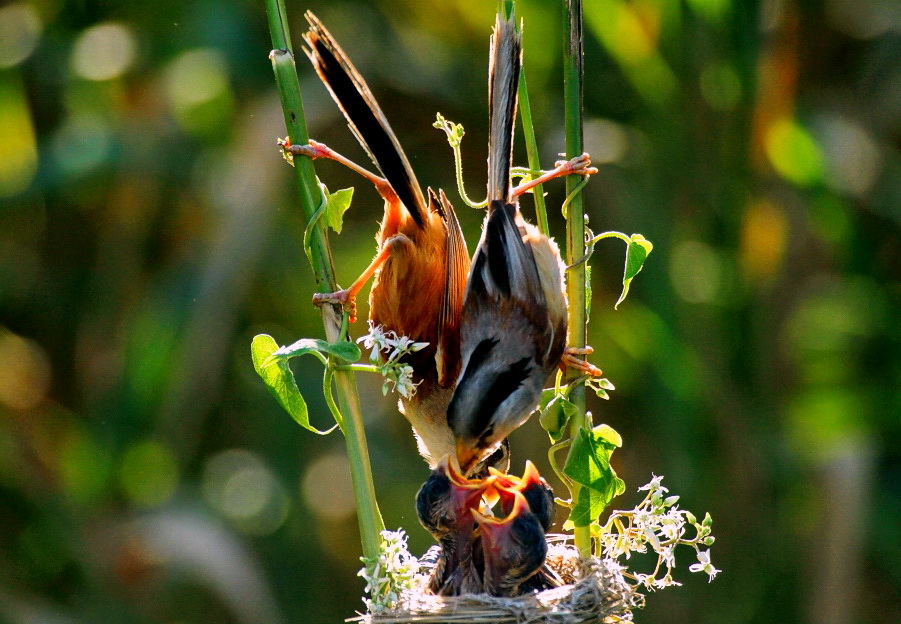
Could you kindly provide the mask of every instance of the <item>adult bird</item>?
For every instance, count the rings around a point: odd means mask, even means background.
[[[543,388],[556,368],[566,361],[567,321],[567,301],[564,289],[564,267],[556,244],[523,218],[515,197],[535,184],[558,175],[595,173],[586,155],[558,165],[556,170],[514,189],[510,185],[514,123],[521,61],[521,39],[512,16],[505,19],[498,15],[492,40],[489,73],[488,211],[479,244],[473,258],[463,303],[460,333],[461,337],[462,371],[448,409],[447,419],[455,435],[458,461],[466,474],[527,419],[537,405]]]
[[[441,458],[454,451],[454,439],[446,419],[446,412],[460,368],[459,329],[463,295],[470,262],[462,232],[453,207],[442,192],[434,193],[429,189],[427,203],[410,164],[384,114],[364,80],[339,45],[313,13],[306,12],[310,28],[304,36],[307,54],[320,78],[343,113],[351,130],[384,177],[377,176],[318,142],[289,147],[292,154],[336,160],[362,175],[374,185],[384,201],[384,214],[376,237],[377,254],[365,271],[346,290],[314,296],[314,303],[342,303],[355,317],[355,298],[368,280],[373,280],[369,298],[371,324],[429,346],[404,356],[404,363],[412,367],[416,392],[400,399],[400,407],[416,434],[419,450],[432,468]]]

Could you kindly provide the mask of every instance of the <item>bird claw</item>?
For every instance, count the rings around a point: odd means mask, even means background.
[[[356,314],[356,305],[355,296],[347,289],[331,293],[314,293],[312,301],[315,306],[320,307],[325,304],[341,305],[343,310],[348,313],[349,317],[348,319],[350,323],[355,323],[357,319]]]
[[[590,155],[584,152],[583,154],[568,161],[559,161],[555,162],[555,167],[562,168],[561,175],[577,175],[584,176],[598,174],[598,168],[591,166]]]
[[[602,370],[589,362],[578,357],[593,353],[593,347],[586,346],[581,348],[573,347],[567,347],[561,359],[561,370],[565,371],[567,367],[580,371],[583,374],[593,377],[598,377],[602,375]]]
[[[318,158],[333,158],[333,151],[324,144],[311,139],[306,145],[287,144],[285,148],[292,156],[301,155],[307,156],[313,159]]]

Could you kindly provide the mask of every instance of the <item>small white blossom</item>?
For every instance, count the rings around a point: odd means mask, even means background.
[[[361,558],[365,565],[358,573],[366,582],[365,590],[371,598],[363,599],[370,613],[380,613],[396,608],[402,597],[403,592],[413,590],[415,574],[419,566],[419,562],[407,549],[407,536],[403,530],[385,531],[381,533],[382,539],[378,556],[372,560]]]
[[[710,558],[710,550],[705,551],[698,551],[697,555],[699,563],[692,564],[688,569],[692,572],[698,572],[702,571],[709,576],[709,583],[721,570],[716,569],[713,565]]]
[[[381,325],[373,325],[372,320],[368,321],[369,332],[357,340],[358,343],[362,342],[365,348],[371,350],[369,359],[374,362],[378,361],[381,350],[385,348],[386,336]]]
[[[378,370],[385,379],[382,388],[383,395],[393,388],[403,397],[408,399],[413,396],[419,383],[413,381],[413,368],[407,364],[401,363],[401,358],[410,353],[418,351],[428,346],[429,342],[414,342],[411,338],[404,336],[399,336],[393,331],[385,331],[381,325],[374,325],[369,320],[369,333],[356,341],[363,343],[366,349],[371,349],[370,360],[378,365]]]
[[[652,574],[646,574],[631,570],[625,573],[639,585],[652,590],[681,584],[673,579],[672,573],[676,566],[676,547],[680,545],[692,546],[698,553],[699,562],[690,566],[692,572],[704,571],[712,580],[719,571],[710,562],[709,551],[700,552],[699,545],[712,543],[709,520],[699,524],[691,512],[677,508],[678,496],[664,497],[668,490],[661,484],[663,476],[653,476],[652,481],[638,489],[647,493],[643,501],[629,511],[614,511],[602,531],[600,540],[604,557],[613,560],[623,558],[628,561],[633,553],[645,553],[650,547],[657,556],[657,564]],[[695,531],[689,538],[685,531],[691,527]]]
[[[652,475],[652,480],[647,484],[638,488],[639,491],[645,491],[665,493],[669,491],[669,490],[661,485],[661,481],[665,477],[661,476]]]

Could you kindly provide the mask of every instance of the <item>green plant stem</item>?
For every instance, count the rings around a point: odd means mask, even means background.
[[[518,87],[520,107],[520,114],[523,127],[528,164],[533,177],[541,175],[541,166],[538,151],[538,147],[532,117],[530,102],[526,80],[525,69],[523,68],[520,74],[520,78]],[[549,229],[543,189],[543,185],[537,185],[532,190],[536,211],[536,218],[540,232],[549,237]]]
[[[340,421],[345,438],[357,508],[364,557],[377,557],[384,525],[377,503],[361,409],[353,371],[335,370],[334,377],[338,392],[338,406],[344,417]],[[282,104],[287,130],[292,142],[303,145],[309,141],[299,83],[290,42],[290,34],[283,0],[266,0],[273,50],[270,55]],[[320,291],[329,292],[337,290],[333,263],[324,222],[319,220],[305,237],[309,247],[309,255],[317,286]],[[321,203],[321,194],[312,160],[305,157],[298,157],[293,160],[305,222],[309,223]],[[341,338],[343,317],[334,306],[322,306],[323,321],[327,340],[334,342]]]
[[[566,215],[567,233],[566,260],[570,269],[567,276],[567,292],[569,308],[569,346],[583,347],[587,344],[586,307],[586,268],[584,263],[573,264],[585,255],[585,221],[582,194],[576,191],[582,180],[575,176],[566,176],[566,195],[571,196]],[[564,97],[566,158],[571,159],[583,153],[582,87],[583,74],[582,25],[582,0],[563,0],[565,33],[564,44]],[[576,413],[570,422],[570,437],[575,440],[581,430],[590,426],[585,411],[585,394],[584,385],[579,385],[571,391],[569,399],[576,407]],[[574,527],[574,542],[581,556],[586,558],[592,555],[590,529],[587,525]],[[575,483],[573,490],[573,500],[577,501],[582,487]]]

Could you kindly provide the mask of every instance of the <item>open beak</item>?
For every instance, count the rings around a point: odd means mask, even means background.
[[[524,513],[529,511],[528,504],[523,496],[514,490],[506,490],[512,494],[513,501],[510,513],[505,518],[497,518],[485,516],[475,509],[471,510],[472,515],[481,530],[483,547],[487,554],[495,555],[505,548],[509,542],[514,520]]]
[[[450,457],[446,456],[439,463],[436,469],[445,475],[450,481],[452,494],[454,501],[453,505],[457,518],[466,517],[467,510],[477,508],[486,492],[494,490],[495,477],[491,476],[480,480],[467,480],[456,467]]]

